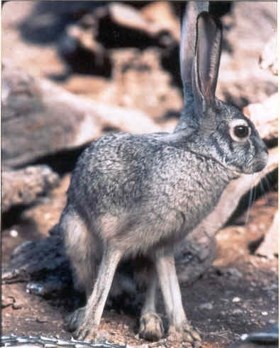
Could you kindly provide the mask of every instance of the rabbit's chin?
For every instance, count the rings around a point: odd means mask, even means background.
[[[261,160],[257,160],[250,164],[250,166],[242,168],[242,170],[240,174],[253,174],[259,172],[260,172],[265,169],[265,168],[267,164],[267,160],[265,159]]]
[[[232,167],[228,167],[231,173],[231,178],[234,179],[238,178],[239,177],[244,174],[246,175],[250,175],[255,173],[260,172],[265,169],[266,165],[267,165],[267,161],[256,161],[255,163],[250,165],[251,166],[240,168]]]
[[[267,161],[263,162],[265,161],[256,161],[258,162],[254,163],[253,167],[249,169],[248,174],[252,174],[255,173],[260,172],[265,169],[266,165],[267,165]]]

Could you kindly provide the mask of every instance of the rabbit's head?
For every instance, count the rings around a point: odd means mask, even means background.
[[[196,44],[192,63],[191,76],[182,76],[184,86],[185,108],[183,112],[184,124],[184,128],[188,128],[189,140],[193,150],[218,161],[231,170],[235,172],[248,174],[260,171],[267,165],[268,153],[265,145],[251,121],[247,118],[235,107],[219,100],[215,96],[221,51],[222,33],[222,27],[220,21],[214,18],[207,12],[203,12],[198,16],[196,28]],[[181,56],[181,67],[183,65]]]

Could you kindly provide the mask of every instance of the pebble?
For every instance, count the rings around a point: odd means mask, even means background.
[[[232,300],[233,303],[237,303],[241,301],[242,300],[238,297],[234,297]]]
[[[17,310],[22,308],[22,304],[14,303],[13,302],[12,308],[16,310]]]
[[[213,304],[209,302],[210,303],[204,303],[200,305],[199,306],[200,309],[205,310],[212,310],[213,308]]]
[[[238,309],[234,309],[232,312],[233,315],[237,315],[242,314],[245,312],[241,309],[237,308]]]
[[[268,312],[264,311],[260,313],[264,316],[267,316],[268,314]]]
[[[10,236],[14,238],[18,237],[18,231],[14,229],[12,230],[10,230]]]
[[[3,296],[2,299],[1,307],[4,308],[10,306],[12,306],[14,302],[14,298],[8,296],[7,298],[7,296]]]
[[[243,275],[240,271],[235,268],[229,268],[227,272],[228,272],[228,274],[234,277],[238,278],[242,278],[243,276]]]
[[[48,322],[48,320],[41,318],[36,317],[35,321],[39,323],[44,323]]]
[[[267,286],[264,288],[264,290],[269,291],[274,290],[278,290],[278,285],[276,284],[272,284]]]

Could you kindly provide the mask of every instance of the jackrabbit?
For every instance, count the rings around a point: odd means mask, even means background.
[[[180,59],[182,79],[184,88],[185,105],[180,122],[173,133],[165,133],[138,135],[120,133],[107,135],[90,145],[80,157],[72,175],[67,204],[61,217],[60,223],[65,235],[65,246],[72,264],[76,285],[87,292],[87,306],[74,312],[68,321],[69,327],[81,339],[89,338],[96,333],[117,266],[122,259],[135,257],[142,255],[151,263],[147,293],[140,320],[140,336],[151,340],[161,338],[163,334],[162,323],[156,312],[155,298],[158,280],[160,286],[169,323],[169,333],[178,333],[191,346],[200,346],[200,337],[190,326],[184,311],[175,266],[173,252],[175,245],[196,227],[214,208],[221,194],[230,180],[243,173],[248,174],[263,170],[267,162],[267,151],[253,124],[238,109],[219,100],[215,96],[221,50],[222,30],[220,22],[207,12],[203,12],[191,19],[196,29],[186,35],[186,23],[190,17],[189,12],[185,17],[183,27]],[[193,13],[199,13],[199,6],[190,2],[190,8],[196,9]],[[192,26],[188,22],[188,30]]]

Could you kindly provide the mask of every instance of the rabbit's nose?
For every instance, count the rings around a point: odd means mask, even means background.
[[[266,147],[258,156],[256,156],[253,166],[253,171],[255,172],[259,172],[263,170],[266,166],[268,162],[268,151]]]
[[[262,171],[266,166],[267,162],[267,160],[263,161],[265,160],[260,160],[256,162],[255,161],[254,167],[253,169],[255,173],[258,172]]]
[[[262,140],[262,144],[260,152],[263,152],[268,155],[268,149],[264,142]]]
[[[268,150],[266,145],[263,140],[259,138],[256,142],[255,144],[256,154],[256,158],[265,159],[269,158],[268,157]]]

